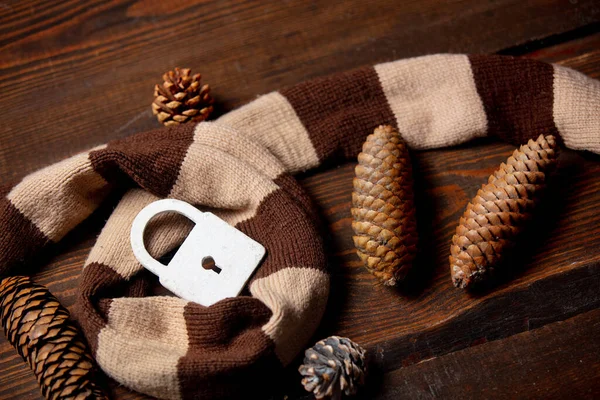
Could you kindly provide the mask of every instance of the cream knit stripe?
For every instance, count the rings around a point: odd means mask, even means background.
[[[270,308],[273,314],[268,323],[263,326],[263,330],[275,343],[275,352],[284,366],[290,363],[300,350],[305,346],[320,322],[326,306],[329,292],[329,276],[325,272],[310,268],[301,268],[291,267],[274,273],[266,277],[255,280],[250,287],[251,294],[260,300]]]
[[[187,353],[188,347],[187,329],[184,317],[184,308],[187,302],[175,297],[148,297],[146,298],[119,298],[112,301],[109,311],[107,325],[100,331],[96,355],[97,362],[106,373],[114,379],[132,389],[155,397],[175,399],[181,398],[177,372],[178,360]]]
[[[89,153],[82,153],[28,175],[10,191],[7,197],[10,202],[45,235],[52,241],[57,242],[72,229],[86,218],[97,208],[108,193],[108,184],[100,175],[95,172],[89,159]],[[101,146],[92,150],[98,150],[106,146]]]
[[[428,149],[449,146],[465,142],[474,138],[486,136],[487,122],[486,114],[475,84],[469,60],[467,55],[441,54],[407,59],[376,65],[375,69],[378,75],[387,100],[395,116],[399,130],[410,147],[417,149]]]
[[[224,152],[252,166],[252,168],[271,179],[274,179],[285,172],[285,168],[278,158],[269,151],[266,147],[245,135],[239,131],[232,129],[217,122],[204,122],[196,126],[194,132],[194,144],[197,146],[189,149],[192,151],[201,147],[205,147]]]
[[[197,206],[211,207],[216,210],[210,210],[230,224],[234,225],[254,216],[261,201],[267,196],[278,188],[270,176],[276,171],[276,165],[269,163],[265,164],[264,152],[252,152],[258,148],[241,146],[226,152],[218,148],[205,145],[207,138],[205,128],[200,127],[197,132],[183,162],[176,182],[171,191],[169,197],[186,201]],[[230,154],[246,151],[242,159]],[[262,165],[264,172],[256,168],[257,164]]]
[[[577,150],[587,150],[600,154],[600,81],[588,77],[576,71],[560,66],[554,65],[554,81],[553,88],[554,92],[553,109],[554,121],[564,141],[566,147]]]
[[[143,268],[134,255],[130,245],[130,231],[133,220],[145,206],[160,198],[141,189],[132,189],[125,194],[111,215],[91,251],[84,265],[88,265],[95,262],[103,264],[111,268],[125,279],[129,279]],[[145,242],[148,250],[154,257],[158,258],[174,248],[183,241],[193,226],[193,223],[182,216],[172,213],[168,213],[157,216],[148,224],[145,234]]]
[[[319,159],[307,131],[288,100],[278,92],[273,92],[262,96],[242,107],[226,114],[218,119],[218,123],[232,127],[257,142],[277,157],[289,173],[294,173],[306,170],[319,165]]]

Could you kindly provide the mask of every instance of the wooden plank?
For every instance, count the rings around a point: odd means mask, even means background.
[[[379,386],[370,388],[371,392],[364,397],[371,399],[427,399],[450,398],[473,399],[500,399],[531,398],[558,399],[562,398],[591,399],[600,397],[600,340],[600,310],[595,310],[561,322],[554,323],[532,331],[528,331],[505,339],[460,351],[438,358],[431,359],[409,368],[403,368],[386,375]]]
[[[394,0],[317,2],[306,0],[290,3],[273,0],[257,2],[234,0],[215,2],[197,1],[165,2],[157,0],[82,1],[44,2],[36,0],[8,1],[0,11],[0,87],[3,116],[0,140],[0,183],[16,178],[68,155],[114,138],[156,127],[157,123],[150,112],[152,89],[163,72],[175,66],[188,66],[201,71],[214,88],[221,113],[260,94],[313,77],[387,60],[436,52],[464,52],[489,53],[524,42],[577,28],[600,20],[600,1],[535,0],[524,2],[509,0],[465,0],[450,2],[427,0],[398,2]]]

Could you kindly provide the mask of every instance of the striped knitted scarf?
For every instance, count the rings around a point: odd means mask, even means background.
[[[107,374],[129,388],[161,398],[230,398],[261,386],[262,377],[291,362],[318,326],[328,298],[329,279],[312,203],[291,175],[314,167],[331,158],[354,160],[366,136],[379,124],[395,124],[412,149],[430,149],[459,144],[476,137],[495,136],[517,145],[542,133],[560,137],[566,147],[600,153],[600,83],[570,69],[537,61],[497,56],[435,55],[381,64],[307,82],[263,96],[213,122],[152,131],[108,143],[26,176],[22,181],[2,191],[0,210],[0,274],[18,273],[18,265],[45,246],[57,242],[95,210],[114,186],[130,185],[102,231],[83,268],[77,299],[77,316],[99,364]],[[268,254],[240,297],[227,299],[207,308],[172,296],[148,296],[153,281],[136,260],[127,241],[132,220],[145,205],[161,197],[177,198],[211,211],[265,246]],[[185,238],[191,224],[170,214],[154,219],[146,242],[153,256],[160,257],[176,247]]]

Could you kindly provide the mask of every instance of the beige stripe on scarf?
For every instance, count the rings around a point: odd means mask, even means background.
[[[143,268],[136,259],[130,245],[130,230],[134,219],[145,206],[159,199],[158,197],[141,189],[132,189],[125,194],[108,220],[84,264],[100,263],[111,268],[125,279],[129,279]],[[167,213],[158,216],[150,221],[145,232],[145,242],[149,253],[158,258],[174,248],[182,242],[192,228],[193,223],[182,216],[171,213]]]
[[[218,123],[233,127],[266,148],[282,162],[288,172],[294,173],[308,169],[319,165],[319,160],[308,133],[290,104],[284,96],[277,92],[262,96],[246,105],[219,118]]]
[[[279,187],[271,180],[283,172],[283,166],[269,152],[239,134],[235,137],[232,131],[214,124],[198,124],[193,141],[184,159],[176,182],[169,196],[200,206],[214,208],[213,212],[232,225],[253,217],[261,201]]]
[[[476,88],[467,55],[453,55],[443,54],[407,59],[376,65],[375,68],[388,102],[395,116],[398,128],[410,147],[417,149],[435,148],[458,144],[486,134],[487,124],[486,114]]]
[[[267,305],[273,313],[272,319],[261,329],[275,342],[277,355],[283,365],[289,364],[307,342],[320,322],[326,306],[329,292],[329,276],[324,272],[310,268],[287,268],[263,278],[255,280],[250,287],[251,294]]]
[[[98,174],[94,171],[87,152],[76,155],[26,176],[19,184],[15,186],[7,196],[11,203],[45,235],[52,241],[57,242],[72,229],[90,215],[99,205],[108,193],[108,183]],[[107,146],[101,146],[92,150],[97,150]]]
[[[554,65],[554,88],[553,113],[554,121],[567,147],[576,150],[586,150],[600,153],[600,81],[591,78],[573,70]]]
[[[160,296],[162,297],[130,298],[114,299],[111,303],[107,324],[99,333],[96,359],[101,368],[110,376],[130,388],[160,398],[181,398],[177,370],[178,360],[187,353],[188,347],[187,329],[184,317],[184,308],[187,302],[178,298]]]

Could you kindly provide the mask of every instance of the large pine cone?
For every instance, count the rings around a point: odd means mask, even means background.
[[[109,399],[94,381],[96,370],[94,362],[86,345],[79,334],[76,327],[69,319],[69,313],[45,287],[34,284],[29,277],[9,277],[0,281],[0,318],[6,337],[32,369],[41,387],[42,393],[46,399]]]
[[[364,384],[366,369],[365,350],[349,339],[335,336],[331,336],[317,343],[306,351],[303,365],[299,366],[299,371],[303,376],[302,383],[307,391],[313,393],[317,399],[330,398],[340,398],[342,392],[348,395],[356,394],[359,385]]]
[[[353,182],[354,188],[351,213],[354,218],[352,227],[356,235],[353,239],[358,255],[370,272],[386,285],[395,285],[397,281],[402,280],[410,268],[415,257],[417,249],[417,238],[416,219],[413,190],[412,168],[407,148],[399,133],[390,126],[379,126],[372,134],[368,136],[358,157],[358,164],[355,170],[356,176]]]
[[[175,71],[169,71],[163,75],[164,84],[160,85],[155,85],[154,94],[155,99],[152,105],[153,114],[156,115],[159,122],[166,126],[177,125],[190,121],[199,122],[205,120],[213,110],[213,100],[210,94],[210,88],[208,84],[201,85],[201,74],[198,73],[191,76],[191,70],[186,68],[184,69],[175,68]]]
[[[558,154],[554,137],[540,135],[536,141],[532,140],[518,149],[490,176],[487,184],[483,185],[477,194],[467,206],[452,239],[450,261],[452,279],[455,286],[465,288],[476,282],[484,280],[502,260],[508,249],[514,247],[520,233],[532,215],[532,211],[545,187],[547,175],[555,166]]]

